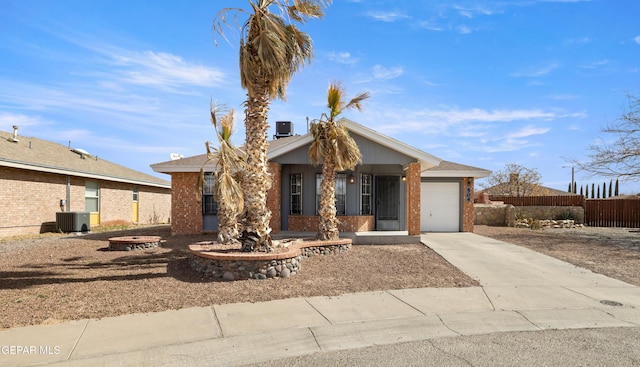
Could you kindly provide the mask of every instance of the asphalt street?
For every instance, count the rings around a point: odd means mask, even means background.
[[[269,361],[257,364],[250,364],[245,367],[288,367],[363,366],[448,366],[454,367],[509,366],[520,366],[609,367],[640,366],[640,327],[624,327],[622,328],[576,329],[497,333],[481,335],[442,338],[395,344],[382,345],[331,352],[320,352],[309,355]]]

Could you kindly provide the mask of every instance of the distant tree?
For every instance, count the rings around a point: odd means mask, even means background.
[[[597,198],[600,199],[600,186],[597,186]]]
[[[609,184],[608,191],[608,196],[611,197],[613,196],[613,192],[612,185],[613,187],[613,182],[611,179]]]
[[[595,185],[596,184],[592,183],[591,193],[591,197],[592,199],[595,198]]]
[[[584,162],[579,162],[575,160],[571,160],[574,165],[583,171],[589,172],[593,175],[622,177],[623,179],[634,180],[640,180],[640,97],[630,95],[627,95],[628,105],[626,109],[620,117],[602,129],[602,132],[615,135],[616,140],[610,143],[603,140],[598,141],[587,148],[590,152],[588,161]]]
[[[588,183],[585,187],[585,198],[589,198],[589,186]]]
[[[575,193],[573,194],[577,193],[577,182],[574,182],[573,185],[573,189],[572,193]]]
[[[537,169],[532,169],[524,167],[515,163],[506,163],[505,169],[492,173],[487,179],[487,181],[480,185],[485,191],[491,195],[502,196],[512,196],[516,197],[544,195],[549,191],[541,186],[541,176]]]
[[[616,179],[615,188],[615,196],[618,196],[619,194],[619,184],[618,179]]]
[[[571,193],[572,191],[572,186],[570,182],[568,185],[567,192]]]
[[[580,189],[580,195],[583,196],[583,187],[581,184]]]

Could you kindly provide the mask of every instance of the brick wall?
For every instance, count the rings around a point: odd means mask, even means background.
[[[100,224],[108,224],[112,222],[122,221],[131,222],[132,218],[133,185],[129,184],[114,182],[100,182],[100,189],[99,193],[100,197]]]
[[[474,220],[475,216],[474,211],[474,202],[473,198],[475,197],[474,188],[474,180],[473,176],[468,178],[463,178],[463,198],[462,196],[463,206],[462,232],[473,232]],[[468,196],[467,194],[467,190],[470,190]]]
[[[268,170],[271,176],[272,183],[271,187],[267,192],[267,206],[271,212],[270,225],[273,233],[279,233],[281,229],[281,165],[276,162],[268,162]]]
[[[164,223],[169,223],[171,219],[171,195],[167,195],[167,189],[150,187],[143,189],[139,189],[139,223],[151,224]]]
[[[406,181],[406,229],[409,235],[420,235],[420,204],[421,190],[420,165],[417,161],[412,163],[410,163],[405,173]]]
[[[351,232],[374,231],[374,216],[336,216],[339,221],[338,230],[341,232]],[[291,231],[314,232],[318,232],[318,226],[319,216],[291,215],[288,218],[288,229]]]
[[[0,237],[41,233],[42,223],[55,222],[55,213],[60,211],[59,201],[66,198],[66,177],[52,174],[46,174],[25,170],[3,167],[0,170]],[[84,206],[84,196],[82,202]]]
[[[172,190],[171,211],[172,215],[171,222],[171,229],[172,235],[179,234],[198,234],[202,233],[203,227],[203,218],[201,205],[201,201],[197,199],[196,195],[199,172],[177,172],[171,174]]]
[[[57,174],[2,167],[0,171],[0,237],[35,234],[55,229],[56,212],[60,212],[60,199],[67,199],[67,176]],[[132,218],[132,197],[133,185],[106,181],[98,181],[100,186],[100,212],[102,222],[118,220],[130,222]],[[161,213],[165,220],[169,219],[171,194],[169,189],[140,187],[140,196],[149,195],[153,198],[150,204],[155,205],[156,211]],[[86,179],[79,177],[69,177],[70,189],[69,211],[85,211],[85,185]],[[145,203],[141,201],[140,206],[140,212],[149,210]],[[145,218],[141,217],[141,222],[146,224]]]

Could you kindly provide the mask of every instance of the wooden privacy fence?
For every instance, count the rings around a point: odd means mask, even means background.
[[[587,199],[585,209],[585,224],[589,226],[600,227],[617,227],[640,228],[640,200],[636,199]]]
[[[583,206],[585,214],[585,224],[589,226],[598,227],[615,227],[640,228],[640,199],[586,199],[581,195],[566,195],[562,196],[535,196],[525,197],[493,196],[489,197],[491,201],[499,201],[516,206]]]

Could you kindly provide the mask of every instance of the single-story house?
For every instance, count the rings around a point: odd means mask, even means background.
[[[18,128],[14,127],[13,133],[0,132],[0,200],[2,204],[0,212],[0,237],[30,234],[56,230],[56,221],[60,212],[89,213],[84,215],[90,222],[90,227],[111,222],[156,223],[168,223],[170,219],[171,197],[171,184],[166,180],[121,166],[90,154],[84,150],[32,137],[18,136]]]
[[[362,153],[362,162],[353,170],[338,173],[336,177],[336,203],[341,232],[387,231],[406,231],[410,235],[416,235],[423,231],[472,231],[474,215],[473,202],[474,179],[488,176],[490,171],[443,160],[350,120],[342,119],[341,123],[346,126]],[[267,155],[272,179],[272,187],[267,194],[268,205],[272,213],[270,224],[274,234],[283,231],[317,231],[317,214],[320,191],[321,167],[310,165],[308,150],[313,138],[310,133],[303,135],[282,134],[281,130],[270,143]],[[172,193],[172,234],[196,234],[217,230],[216,206],[213,200],[213,178],[208,174],[203,190],[202,201],[197,200],[196,191],[199,172],[207,160],[205,154],[150,165],[154,171],[171,175]],[[212,162],[204,166],[206,173],[215,170]]]

